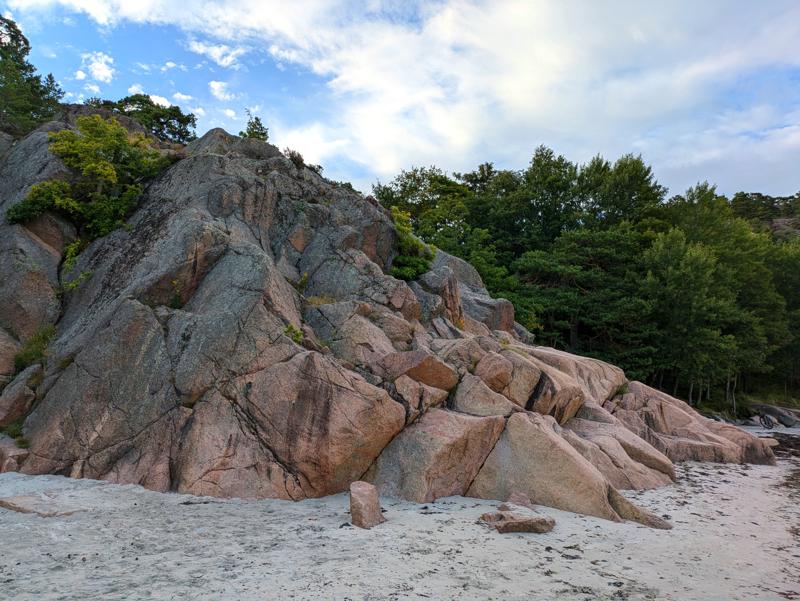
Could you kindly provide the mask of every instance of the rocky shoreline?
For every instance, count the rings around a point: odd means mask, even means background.
[[[387,522],[367,530],[351,527],[346,494],[295,502],[277,500],[248,501],[151,492],[137,486],[49,476],[0,475],[0,497],[21,496],[38,500],[38,510],[64,514],[48,517],[0,509],[3,549],[0,570],[3,594],[16,600],[131,599],[236,600],[291,599],[304,600],[497,599],[557,598],[567,600],[780,600],[800,598],[800,555],[797,536],[800,519],[796,483],[786,486],[800,469],[800,459],[779,454],[776,466],[685,462],[676,465],[676,483],[653,490],[624,493],[633,502],[671,521],[674,529],[666,531],[537,507],[537,511],[556,520],[555,528],[546,534],[500,534],[476,522],[484,512],[496,510],[496,502],[454,496],[421,505],[382,497]]]

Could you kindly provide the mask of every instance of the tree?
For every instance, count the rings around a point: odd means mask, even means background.
[[[103,119],[98,115],[79,117],[77,121],[78,131],[67,129],[50,133],[50,151],[61,159],[73,174],[69,181],[53,180],[34,185],[26,198],[8,210],[7,217],[10,223],[24,223],[48,211],[59,213],[77,225],[83,238],[93,239],[107,234],[121,225],[142,192],[144,183],[163,169],[168,161],[156,150],[151,147],[143,135],[131,135],[114,119]]]
[[[654,338],[658,352],[655,370],[670,377],[676,390],[680,382],[688,383],[690,402],[695,385],[699,389],[701,383],[723,381],[735,366],[736,340],[734,336],[724,331],[731,321],[747,316],[738,314],[734,295],[719,271],[717,259],[713,252],[705,245],[689,242],[682,230],[674,229],[664,234],[660,234],[644,255],[644,262],[647,272],[642,284],[643,297],[651,304],[650,318],[659,328]]]
[[[37,75],[34,67],[27,60],[30,49],[29,41],[21,32],[15,22],[9,18],[0,16],[0,130],[7,131],[13,135],[24,135],[53,116],[64,94],[51,74],[44,77]]]
[[[267,142],[268,138],[268,129],[263,124],[261,120],[258,116],[252,114],[250,110],[246,108],[246,112],[248,119],[246,129],[245,131],[240,131],[239,135],[244,138],[251,138]]]
[[[644,163],[641,156],[627,155],[621,156],[612,166],[598,155],[580,170],[578,185],[582,208],[588,222],[596,226],[605,226],[617,224],[624,220],[636,222],[644,218],[664,200],[668,190],[656,182],[651,168]]]
[[[113,104],[114,108],[123,114],[130,117],[141,124],[151,133],[162,140],[182,144],[186,143],[196,138],[194,131],[196,124],[196,116],[191,113],[185,115],[178,106],[165,107],[155,103],[150,96],[143,94],[134,94],[121,99]]]
[[[529,299],[538,322],[538,336],[543,343],[567,349],[573,352],[598,357],[616,364],[623,365],[631,378],[645,378],[651,373],[657,350],[653,339],[655,331],[650,317],[650,304],[643,299],[639,287],[642,276],[641,256],[650,243],[649,237],[626,224],[602,230],[585,228],[563,234],[548,251],[530,251],[522,255],[512,266],[522,282],[518,294]]]

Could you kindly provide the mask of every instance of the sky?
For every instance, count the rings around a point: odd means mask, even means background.
[[[30,60],[44,73],[52,72],[74,103],[93,96],[116,99],[138,91],[198,115],[198,135],[216,126],[236,134],[246,125],[246,108],[259,115],[270,130],[270,142],[301,151],[307,162],[322,164],[328,178],[349,181],[364,192],[410,167],[436,165],[448,171],[466,172],[489,160],[498,168],[523,169],[540,143],[580,164],[599,154],[612,161],[626,153],[640,154],[674,195],[703,180],[729,195],[741,190],[788,196],[800,190],[800,3],[796,0],[671,0],[667,2],[632,0],[444,0],[419,2],[405,0],[0,0],[0,12],[16,19],[33,46]]]

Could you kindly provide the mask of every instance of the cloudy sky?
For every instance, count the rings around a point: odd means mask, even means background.
[[[218,125],[236,134],[244,125],[246,107],[261,115],[275,144],[300,150],[309,162],[323,164],[327,177],[350,180],[365,192],[376,179],[386,181],[404,167],[433,164],[461,172],[488,160],[503,168],[523,168],[537,145],[544,144],[580,163],[599,153],[610,159],[632,151],[653,165],[658,179],[675,194],[704,179],[728,194],[741,189],[786,195],[800,191],[800,3],[796,0],[672,0],[668,2],[621,0],[365,1],[299,0],[0,0],[0,12],[12,14],[33,44],[32,63],[57,77],[73,102],[93,95],[115,99],[140,90],[165,103],[173,103],[198,115],[198,134]]]

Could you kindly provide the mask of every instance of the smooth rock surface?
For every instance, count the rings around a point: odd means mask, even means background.
[[[431,409],[416,422],[407,427],[390,443],[377,460],[371,480],[378,488],[382,495],[402,498],[421,503],[432,501],[437,498],[457,494],[464,494],[500,435],[504,425],[503,417],[474,417],[439,409]]]

